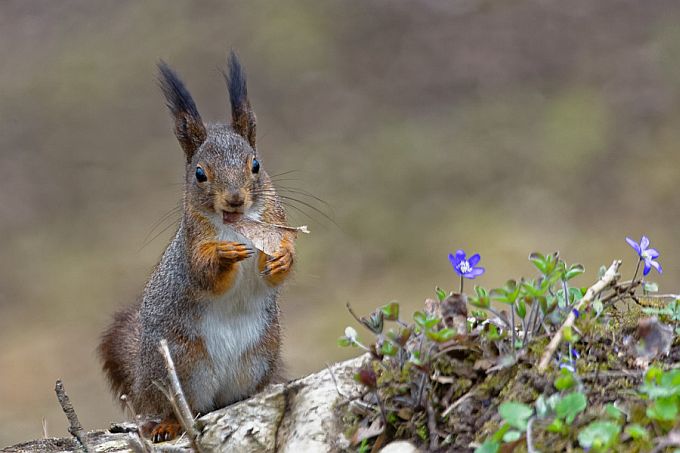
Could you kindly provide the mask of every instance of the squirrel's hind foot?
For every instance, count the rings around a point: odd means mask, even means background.
[[[175,439],[181,434],[183,430],[176,418],[172,417],[168,417],[159,422],[153,421],[146,422],[142,427],[142,437],[149,438],[155,443],[166,442]]]

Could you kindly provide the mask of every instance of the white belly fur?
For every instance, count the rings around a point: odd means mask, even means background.
[[[222,406],[243,398],[252,393],[266,372],[265,365],[251,367],[250,373],[252,378],[245,383],[238,384],[234,369],[245,365],[238,362],[245,351],[260,341],[267,326],[264,314],[268,297],[275,291],[264,283],[264,279],[260,276],[257,264],[257,252],[239,264],[237,277],[231,289],[225,293],[208,300],[207,308],[200,322],[200,330],[213,365],[212,369],[196,370],[192,380],[195,409],[199,411],[212,410],[215,405]],[[241,242],[252,247],[252,243],[243,236],[229,228],[220,225],[219,240]]]

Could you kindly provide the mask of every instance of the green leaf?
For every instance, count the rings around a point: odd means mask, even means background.
[[[487,296],[470,296],[468,299],[468,303],[473,306],[484,309],[488,309],[490,306],[490,298]]]
[[[504,421],[514,428],[515,428],[521,431],[525,431],[528,423],[528,419],[533,415],[533,409],[529,406],[525,404],[516,402],[505,402],[500,405],[499,409],[499,413]]]
[[[503,436],[503,440],[505,443],[509,443],[514,442],[520,439],[521,435],[521,432],[514,430],[510,430]]]
[[[380,309],[384,316],[384,319],[390,321],[397,321],[399,317],[399,304],[396,302],[392,302],[388,304],[381,307]]]
[[[425,333],[429,339],[437,342],[438,343],[443,343],[446,341],[448,341],[456,335],[456,330],[449,327],[444,328],[438,331],[427,330]]]
[[[563,341],[569,342],[572,343],[576,343],[580,337],[576,334],[575,334],[570,326],[567,327],[563,329]]]
[[[387,332],[387,337],[393,342],[397,345],[404,347],[410,338],[413,332],[412,328],[406,327],[400,327],[398,331],[395,331],[391,329]]]
[[[535,298],[544,297],[550,287],[549,283],[544,285],[545,279],[541,279],[540,281],[529,280],[523,281],[521,285],[523,290],[525,294],[531,296]]]
[[[546,401],[547,406],[551,411],[555,411],[555,408],[560,401],[561,401],[562,397],[559,393],[553,393]]]
[[[440,322],[440,319],[434,316],[428,315],[422,311],[416,311],[413,316],[415,322],[420,326],[426,331],[430,330]]]
[[[546,277],[550,276],[557,267],[558,263],[558,252],[548,255],[543,255],[539,253],[535,252],[529,256],[529,259],[544,276]]]
[[[534,252],[529,255],[529,259],[542,274],[546,274],[547,265],[545,256],[538,252]]]
[[[605,405],[605,411],[608,416],[618,421],[622,420],[623,419],[625,414],[618,407],[613,404],[609,404]]]
[[[539,395],[534,404],[537,417],[540,419],[544,418],[547,414],[549,409],[548,408],[545,397],[543,395]]]
[[[449,340],[455,336],[456,334],[456,330],[452,328],[448,327],[447,327],[437,332],[438,336],[440,342],[445,342]]]
[[[659,288],[657,283],[653,282],[644,282],[643,286],[643,290],[648,293],[655,293],[659,291]]]
[[[560,369],[560,373],[554,382],[554,385],[557,390],[560,391],[566,390],[574,386],[576,382],[572,373],[572,372],[565,368]]]
[[[674,421],[678,414],[678,406],[675,397],[664,397],[656,400],[651,406],[647,408],[646,415],[650,418],[659,421]]]
[[[578,414],[585,410],[587,403],[586,396],[580,392],[575,392],[564,396],[556,405],[555,409],[557,416],[565,420],[568,425],[571,425]]]
[[[447,297],[445,291],[438,287],[436,287],[435,290],[439,302],[441,302]]]
[[[413,314],[413,318],[417,325],[421,326],[422,327],[424,326],[427,318],[426,314],[422,311],[417,311]]]
[[[603,303],[600,298],[598,298],[594,300],[591,305],[593,308],[596,314],[598,315],[603,312],[604,307]]]
[[[381,352],[383,355],[390,356],[394,356],[398,353],[399,348],[390,341],[388,340],[387,340],[382,343],[381,348]]]
[[[659,383],[661,382],[661,378],[664,374],[662,369],[656,366],[651,366],[647,371],[644,378],[645,382],[649,383],[656,382],[654,383]]]
[[[501,442],[506,432],[507,433],[511,428],[511,427],[508,423],[504,423],[493,435],[491,439],[495,442]]]
[[[354,344],[351,340],[344,336],[340,337],[339,337],[337,341],[338,346],[343,347],[348,347],[353,345]]]
[[[498,453],[498,452],[500,448],[500,443],[492,440],[486,440],[485,442],[475,449],[475,453]]]
[[[414,350],[410,356],[409,358],[409,362],[410,362],[417,366],[423,366],[424,364],[423,359],[422,361],[420,351],[416,350]]]
[[[477,320],[483,321],[489,318],[486,312],[482,310],[474,310],[469,314]]]
[[[502,288],[495,288],[491,290],[489,294],[491,299],[497,302],[498,302],[505,304],[509,304],[510,303],[505,290]]]
[[[633,439],[645,439],[643,440],[649,439],[649,434],[646,428],[639,424],[630,424],[625,428],[625,432]]]
[[[572,303],[581,299],[585,294],[587,290],[586,288],[570,287],[569,290],[570,299]]]
[[[598,273],[598,279],[601,279],[606,274],[607,268],[607,267],[603,265],[599,268]]]
[[[594,421],[584,428],[578,435],[578,439],[581,446],[585,449],[589,449],[591,448],[597,451],[603,451],[615,444],[618,438],[621,428],[620,426],[612,422],[606,421]]]
[[[560,433],[565,435],[568,431],[567,425],[559,418],[555,418],[546,428],[549,432]]]
[[[424,326],[426,330],[429,330],[436,326],[440,321],[440,319],[436,317],[432,316],[433,317],[428,317],[425,321],[425,322]]]
[[[584,274],[585,270],[584,266],[580,264],[574,264],[569,267],[569,268],[564,274],[564,280],[568,281],[574,278],[579,275]]]
[[[524,300],[523,299],[519,299],[516,303],[515,305],[518,316],[523,320],[526,316],[527,312],[526,304]]]
[[[495,325],[489,323],[488,326],[487,338],[492,342],[500,340],[504,337],[503,336]]]
[[[519,285],[515,280],[512,279],[507,281],[504,288],[506,292],[508,299],[513,302],[518,298],[521,290],[521,280]]]

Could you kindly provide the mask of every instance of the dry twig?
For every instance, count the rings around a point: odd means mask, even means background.
[[[584,296],[578,302],[575,306],[576,310],[581,311],[587,304],[591,303],[597,294],[598,294],[619,278],[618,270],[621,264],[621,260],[615,260],[605,273],[602,278],[589,288]],[[565,331],[573,327],[576,317],[573,309],[568,315],[567,318],[548,344],[539,364],[538,369],[540,372],[544,372],[561,341]]]
[[[166,339],[161,339],[159,350],[165,362],[171,387],[171,391],[168,396],[176,416],[186,433],[190,441],[193,448],[198,452],[202,451],[197,441],[197,433],[194,427],[194,418],[182,390]]]
[[[442,418],[444,418],[448,416],[453,410],[465,401],[471,397],[475,395],[475,390],[473,389],[459,398],[445,410],[442,414]]]
[[[533,444],[532,433],[532,426],[535,419],[535,417],[531,417],[528,422],[527,426],[526,437],[527,449],[528,453],[536,453],[536,451]]]
[[[129,442],[130,447],[137,453],[141,447],[141,453],[152,453],[153,448],[143,436],[143,430],[138,416],[134,408],[127,395],[125,393],[119,397],[124,403],[128,410],[137,428],[137,433],[130,433],[131,440]]]
[[[69,426],[68,430],[70,434],[76,438],[86,453],[89,451],[85,440],[86,434],[69,399],[65,392],[62,381],[60,379],[56,381],[55,390],[58,400],[69,422]]]
[[[427,422],[428,429],[429,435],[429,451],[436,451],[439,447],[439,436],[437,430],[437,426],[436,417],[434,409],[432,405],[432,402],[429,397],[426,402]]]

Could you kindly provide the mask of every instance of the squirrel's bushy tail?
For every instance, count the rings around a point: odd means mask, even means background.
[[[117,398],[124,393],[130,398],[132,390],[135,373],[134,367],[137,362],[141,344],[141,325],[139,317],[139,302],[120,311],[114,316],[114,320],[110,327],[104,332],[98,351],[103,363],[103,368],[107,376],[112,389]],[[120,401],[121,405],[125,408],[125,401]]]

